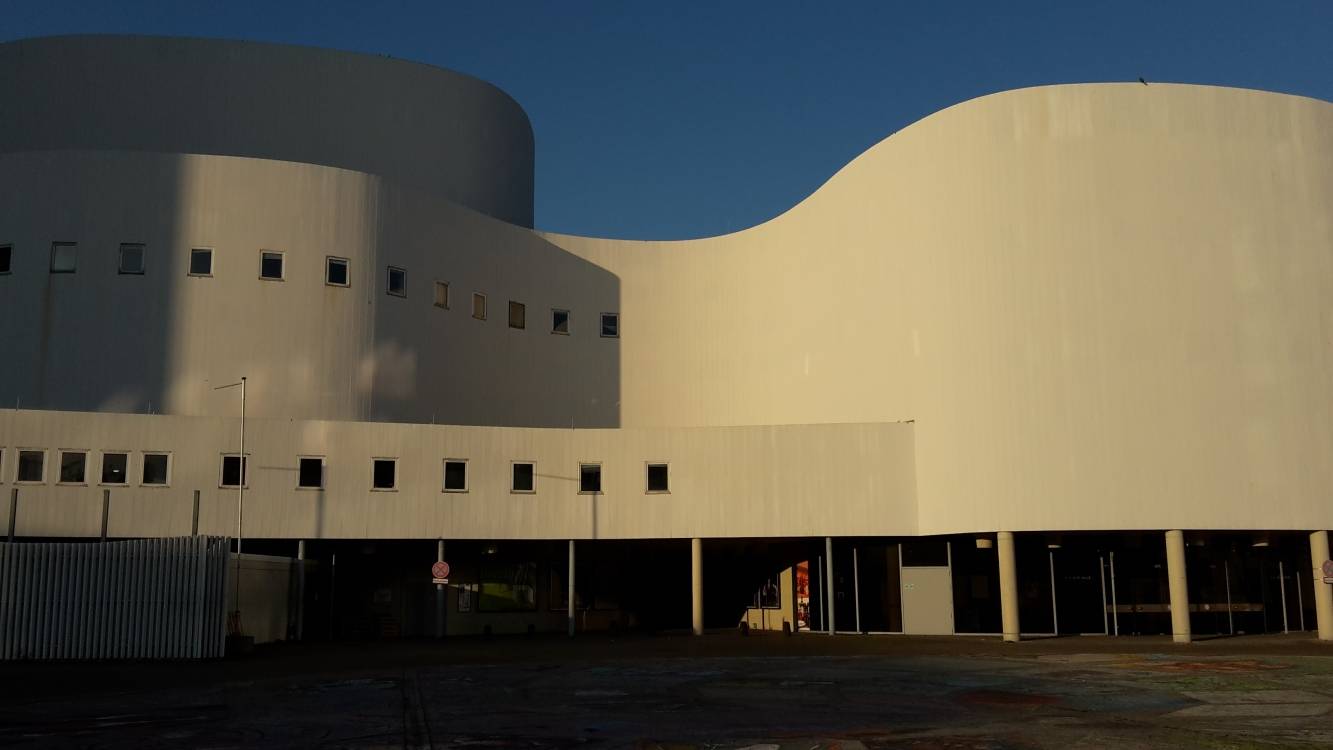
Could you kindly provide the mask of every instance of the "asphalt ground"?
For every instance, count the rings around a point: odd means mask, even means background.
[[[1190,747],[1216,748],[1333,747],[1333,646],[1303,634],[1225,638],[1178,645],[1165,638],[1054,638],[1006,644],[992,638],[872,636],[772,635],[706,635],[453,638],[443,641],[280,644],[259,647],[248,657],[207,662],[144,663],[13,663],[0,665],[0,745],[24,747],[525,747],[752,747],[1017,748]]]

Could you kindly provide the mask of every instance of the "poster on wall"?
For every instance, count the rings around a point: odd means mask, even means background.
[[[796,595],[795,596],[795,612],[796,626],[798,630],[803,629],[807,630],[811,629],[810,617],[809,574],[808,560],[797,564],[794,570]]]
[[[472,612],[476,596],[477,584],[458,584],[458,612]]]

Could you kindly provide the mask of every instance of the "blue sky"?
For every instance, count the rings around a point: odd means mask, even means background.
[[[268,40],[387,54],[456,69],[493,82],[515,97],[532,118],[537,144],[537,226],[555,231],[628,238],[686,238],[734,231],[770,218],[800,201],[852,158],[896,130],[950,104],[990,92],[1046,83],[1137,80],[1192,82],[1268,89],[1333,100],[1333,4],[1330,0],[1243,2],[1137,2],[802,2],[501,2],[297,2],[234,0],[229,2],[0,0],[0,39],[67,33],[144,33]]]

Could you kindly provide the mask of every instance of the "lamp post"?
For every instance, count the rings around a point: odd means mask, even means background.
[[[241,397],[240,441],[238,464],[237,503],[237,525],[236,534],[237,544],[234,579],[236,608],[232,615],[233,619],[231,626],[234,636],[243,633],[241,625],[241,608],[240,585],[241,557],[243,538],[243,496],[246,479],[245,431],[246,419],[246,377],[242,376],[239,382],[216,387],[213,390],[221,390],[239,386]]]

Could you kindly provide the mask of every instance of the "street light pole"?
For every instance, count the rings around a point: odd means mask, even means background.
[[[237,546],[234,577],[235,605],[232,627],[234,634],[239,635],[243,632],[241,625],[241,607],[240,584],[241,558],[243,539],[243,498],[247,475],[247,464],[245,450],[246,416],[246,384],[247,378],[243,376],[239,382],[217,387],[213,390],[220,390],[239,386],[241,395],[240,444],[238,461],[237,526],[236,532]]]

